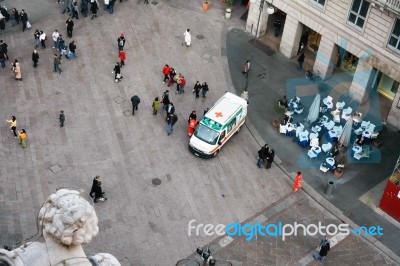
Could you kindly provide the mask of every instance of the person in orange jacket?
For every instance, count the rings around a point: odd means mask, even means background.
[[[166,81],[169,80],[170,70],[171,69],[169,65],[167,63],[163,68],[162,73],[163,71],[164,76],[163,83],[164,85]]]
[[[126,59],[126,52],[124,50],[120,50],[122,51],[119,51],[119,55],[118,57],[120,61],[121,68],[124,67],[125,63],[124,62]]]
[[[182,75],[180,79],[179,80],[179,89],[178,93],[180,94],[184,93],[185,86],[186,84],[186,80],[183,75]]]
[[[293,187],[293,191],[295,192],[299,191],[297,190],[303,186],[301,184],[302,180],[302,176],[301,172],[297,172],[297,174],[295,178]]]

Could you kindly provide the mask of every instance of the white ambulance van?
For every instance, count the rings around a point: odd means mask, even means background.
[[[245,119],[247,114],[247,101],[244,99],[229,92],[226,92],[204,116],[197,126],[189,142],[189,150],[196,156],[204,158],[209,158],[216,157],[222,147],[234,134],[239,132],[241,127],[245,123]]]

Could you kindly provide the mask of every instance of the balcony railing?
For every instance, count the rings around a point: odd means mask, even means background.
[[[392,12],[397,15],[400,15],[400,0],[371,0],[372,3],[374,3],[385,10]]]

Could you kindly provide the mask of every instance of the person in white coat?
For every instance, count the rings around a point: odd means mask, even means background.
[[[190,29],[187,29],[184,34],[184,40],[187,47],[189,47],[191,44],[191,38]]]

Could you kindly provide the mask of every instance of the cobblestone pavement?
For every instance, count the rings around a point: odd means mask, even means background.
[[[244,27],[238,17],[242,14],[235,13],[231,20],[224,21],[222,4],[215,2],[207,13],[201,11],[201,1],[181,1],[160,1],[156,4],[145,5],[132,1],[117,2],[114,15],[99,12],[99,17],[93,20],[81,17],[76,23],[73,38],[76,42],[78,57],[73,60],[62,59],[62,75],[52,72],[53,49],[49,40],[47,49],[39,50],[39,68],[33,69],[31,59],[33,47],[33,30],[2,36],[8,44],[10,59],[18,58],[21,66],[23,81],[17,82],[11,78],[10,62],[0,72],[0,113],[3,121],[14,114],[18,120],[18,129],[25,128],[28,134],[28,148],[22,149],[12,135],[6,123],[0,123],[0,244],[10,246],[37,233],[36,218],[39,209],[45,198],[61,186],[89,190],[93,177],[98,174],[103,177],[103,187],[109,200],[95,205],[99,220],[100,233],[85,249],[87,254],[106,252],[113,254],[125,265],[172,265],[192,252],[198,247],[213,241],[215,237],[187,236],[187,223],[194,218],[199,223],[225,224],[235,221],[243,222],[291,192],[291,182],[275,164],[268,170],[255,168],[258,145],[249,131],[245,129],[231,140],[216,159],[202,160],[191,155],[187,150],[186,119],[193,109],[201,113],[204,108],[209,107],[227,90],[232,90],[225,49],[225,34],[231,26]],[[165,114],[152,115],[151,102],[167,88],[162,84],[161,68],[167,62],[188,78],[186,93],[180,96],[172,94],[179,119],[172,135],[168,137],[165,128]],[[36,0],[31,8],[49,10],[49,17],[33,19],[33,27],[44,31],[49,35],[56,29],[66,36],[65,15],[60,15],[58,5],[52,1]],[[125,33],[127,41],[126,48],[128,58],[122,72],[124,80],[116,85],[111,72],[117,57],[116,39],[121,32]],[[190,91],[196,80],[209,82],[210,90],[206,101],[196,101]],[[142,100],[135,116],[131,115],[130,98],[136,92]],[[181,45],[185,28],[191,28],[193,44],[189,49]],[[65,128],[58,128],[58,114],[63,109],[66,115]],[[154,178],[161,179],[161,186],[151,185]],[[35,13],[26,7],[27,13]]]
[[[225,237],[213,242],[209,247],[215,259],[223,265],[230,265],[225,261],[229,261],[233,266],[256,265],[320,265],[321,262],[314,260],[312,255],[317,253],[316,248],[319,244],[321,236],[317,234],[316,236],[304,236],[300,229],[298,235],[288,237],[283,241],[281,237],[275,237],[261,236],[255,237],[248,241],[245,236],[231,238]],[[337,225],[341,223],[339,220],[325,210],[317,203],[302,191],[298,193],[291,193],[281,199],[264,210],[256,217],[250,220],[245,223],[256,224],[259,220],[263,225],[270,224],[277,224],[281,222],[284,224],[294,224],[294,222],[305,225],[316,224],[320,222],[323,225],[333,224]],[[332,240],[332,246],[324,263],[326,265],[399,265],[359,236],[351,234],[339,241]],[[189,257],[199,261],[199,256]],[[232,241],[225,247],[222,243],[228,243],[225,241]],[[332,239],[337,239],[337,235]]]
[[[192,218],[202,223],[227,223],[235,220],[242,221],[278,199],[290,190],[286,180],[271,178],[280,174],[279,168],[274,167],[268,171],[255,168],[258,147],[247,129],[234,137],[217,158],[210,160],[197,159],[188,151],[187,118],[192,110],[202,111],[213,104],[228,88],[224,71],[226,62],[221,55],[222,31],[226,30],[227,24],[216,8],[205,14],[201,11],[201,3],[185,6],[185,1],[162,1],[155,5],[138,5],[136,1],[117,3],[113,16],[99,11],[99,17],[93,20],[81,17],[75,21],[74,36],[77,46],[77,59],[61,61],[62,74],[52,72],[54,51],[49,39],[46,49],[38,49],[40,57],[38,68],[32,68],[33,30],[2,36],[9,48],[7,67],[0,70],[1,88],[0,93],[1,133],[0,152],[0,244],[11,246],[37,233],[36,217],[43,201],[58,188],[65,186],[89,191],[94,175],[102,175],[108,202],[95,204],[99,220],[100,233],[85,249],[88,254],[103,252],[112,253],[126,265],[171,265],[213,239],[187,236],[187,224]],[[161,95],[166,88],[162,83],[162,68],[167,62],[187,77],[188,82],[185,95],[174,95],[174,88],[170,89],[179,119],[171,136],[166,135],[165,114],[152,115],[151,105],[154,98]],[[41,7],[51,10],[48,18],[32,23],[34,29],[44,30],[49,36],[56,28],[66,37],[65,15],[60,15],[57,3],[43,0]],[[117,57],[117,38],[121,32],[125,33],[127,60],[122,72],[125,80],[116,84],[111,73]],[[25,128],[28,135],[28,148],[22,149],[12,135],[5,120],[13,114],[18,118],[18,129]],[[196,100],[190,91],[196,80],[209,82],[210,90],[205,101]],[[15,57],[20,61],[23,80],[19,82],[11,78],[10,63]],[[139,111],[132,117],[130,98],[136,92],[141,98]],[[193,44],[189,49],[181,45],[185,28],[191,28]],[[65,128],[58,127],[59,110],[64,110],[66,117]],[[152,186],[152,178],[159,178],[162,183],[158,186]]]

